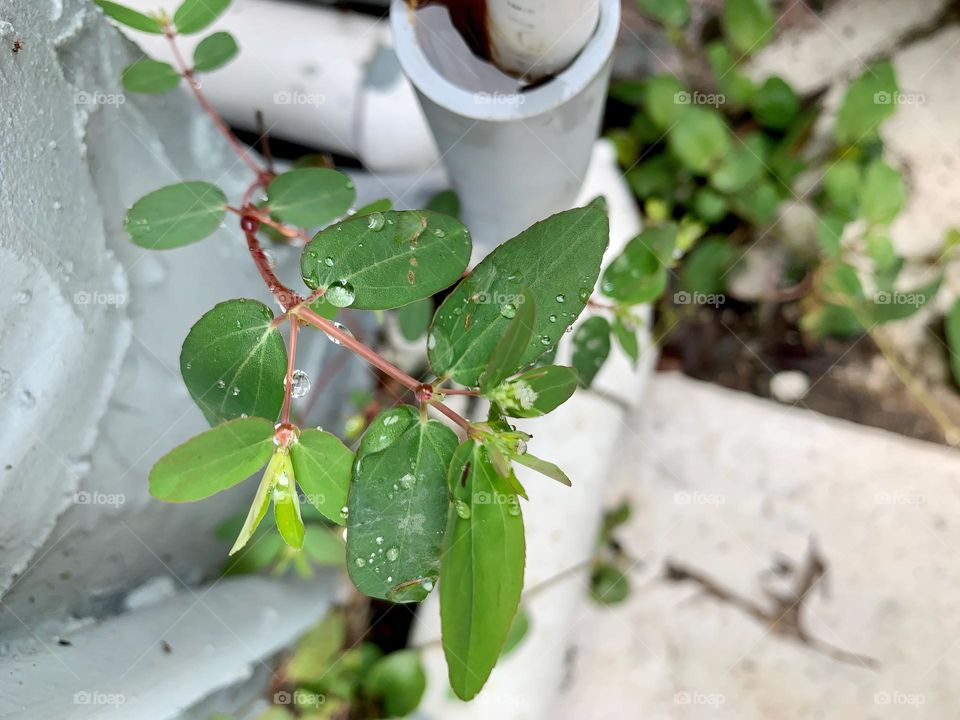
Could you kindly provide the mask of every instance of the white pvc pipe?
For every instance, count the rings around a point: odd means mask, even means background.
[[[620,8],[619,0],[599,0],[599,19],[586,44],[569,66],[544,83],[523,91],[516,80],[473,58],[443,7],[429,6],[412,13],[403,0],[392,0],[391,19],[397,53],[404,70],[416,89],[454,188],[460,195],[463,217],[481,251],[506,240],[542,218],[571,206],[582,184],[601,121],[609,76],[611,57],[619,26]]]
[[[397,64],[387,23],[365,15],[293,3],[258,0],[237,0],[207,32],[177,39],[187,58],[192,57],[193,48],[203,36],[218,29],[231,32],[240,46],[240,54],[226,67],[203,77],[203,90],[229,123],[251,130],[256,128],[255,111],[261,109],[272,135],[358,158],[373,171],[395,171],[428,168],[439,156],[413,91]],[[168,43],[160,36],[131,31],[127,34],[154,58],[172,60]],[[181,0],[124,0],[126,4],[145,12],[163,8],[172,14]]]

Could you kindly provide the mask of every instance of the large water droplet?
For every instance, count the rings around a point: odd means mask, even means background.
[[[399,552],[397,548],[389,548],[386,553],[386,558],[390,561],[396,561],[399,556]]]
[[[433,589],[434,585],[434,581],[428,578],[422,581],[421,585],[425,591],[429,592]]]
[[[467,503],[463,501],[458,499],[455,504],[457,514],[460,518],[465,519],[469,519],[471,515],[471,509]]]
[[[353,287],[349,282],[343,281],[336,281],[327,288],[325,296],[330,303],[336,307],[342,308],[351,306],[355,299],[355,292]]]
[[[291,395],[294,399],[303,397],[309,392],[311,385],[311,381],[307,373],[298,369],[293,372],[291,376]]]
[[[324,264],[328,267],[332,267],[334,264],[334,260],[332,257],[328,256],[329,257],[324,258]]]
[[[343,518],[347,517],[349,513],[349,509],[346,505],[341,508],[340,513]]]
[[[385,224],[385,219],[381,212],[373,212],[368,217],[368,228],[376,233],[382,230]]]
[[[437,227],[434,231],[434,235],[439,238],[443,238],[445,236],[445,232],[441,229]]]
[[[362,568],[366,566],[366,561],[362,558],[357,557],[359,558],[356,558],[355,563],[358,568]]]
[[[413,487],[416,479],[414,475],[409,472],[400,478],[400,484],[403,489],[408,490]]]
[[[565,302],[566,298],[564,294],[557,294],[555,298],[557,303],[561,303]]]
[[[516,306],[511,303],[507,303],[500,306],[500,314],[504,317],[509,319],[514,317],[516,314]]]
[[[541,345],[545,346],[549,346],[551,342],[550,338],[548,336],[544,335],[540,337],[540,341]]]

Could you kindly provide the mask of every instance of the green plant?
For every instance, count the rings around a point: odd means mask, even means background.
[[[629,183],[644,205],[646,228],[605,271],[600,289],[613,303],[606,308],[615,319],[608,327],[582,327],[578,333],[590,334],[595,349],[591,363],[603,357],[608,346],[597,339],[609,330],[629,354],[636,354],[627,333],[619,327],[636,303],[658,303],[658,340],[699,306],[724,304],[729,282],[750,250],[762,242],[776,242],[783,273],[768,299],[796,307],[800,328],[813,342],[826,336],[848,337],[868,332],[911,388],[923,396],[877,331],[882,325],[909,317],[927,304],[940,288],[944,255],[926,264],[923,283],[904,289],[901,273],[905,264],[890,242],[889,227],[904,206],[907,190],[899,172],[885,161],[879,128],[894,112],[901,96],[891,63],[876,61],[847,86],[831,136],[814,141],[821,110],[818,98],[803,99],[779,76],[757,83],[743,72],[744,62],[773,36],[774,16],[768,0],[726,0],[720,19],[721,36],[705,41],[703,54],[692,54],[684,26],[689,19],[685,0],[638,1],[641,9],[663,24],[667,34],[706,80],[696,87],[668,73],[613,85],[611,96],[634,112],[629,127],[609,131]],[[788,241],[777,219],[788,205],[805,207],[815,231],[807,242]],[[948,430],[953,425],[934,404],[921,397],[928,409]]]
[[[230,213],[238,218],[252,261],[280,309],[279,315],[255,299],[236,299],[218,304],[197,321],[182,344],[181,372],[188,391],[212,427],[159,459],[150,473],[150,493],[167,502],[191,502],[211,497],[265,468],[247,517],[230,528],[237,533],[231,554],[239,552],[259,531],[271,505],[277,534],[239,571],[280,562],[307,573],[310,564],[295,553],[303,548],[315,563],[327,564],[338,554],[328,525],[347,525],[346,560],[351,581],[366,595],[396,602],[422,601],[439,580],[444,647],[452,688],[463,700],[476,696],[502,652],[515,620],[524,578],[525,540],[519,498],[527,496],[512,470],[516,462],[569,485],[562,469],[527,452],[528,435],[510,426],[510,417],[532,417],[553,411],[575,392],[577,376],[570,368],[538,363],[552,349],[588,303],[609,237],[604,201],[554,215],[501,245],[464,276],[471,251],[470,233],[455,217],[455,198],[442,194],[424,211],[393,211],[385,201],[350,212],[356,196],[350,179],[333,169],[306,165],[280,174],[263,165],[239,142],[203,96],[197,76],[230,60],[237,44],[224,32],[202,40],[190,66],[178,51],[176,35],[204,30],[225,9],[229,0],[186,0],[172,18],[144,15],[104,0],[97,1],[109,16],[136,29],[167,36],[176,65],[141,59],[123,71],[123,84],[130,92],[165,92],[185,82],[253,174],[253,180],[237,205],[210,182],[187,182],[161,188],[132,204],[124,225],[137,246],[161,251],[204,240]],[[380,411],[365,428],[355,453],[331,433],[291,423],[291,399],[304,393],[308,380],[297,366],[298,334],[310,326],[366,361],[407,392],[411,402]],[[397,310],[406,336],[417,337],[429,323],[425,351],[437,379],[426,384],[399,369],[332,318],[345,310]],[[262,246],[263,240],[303,245],[300,270],[307,290],[301,294],[279,281]],[[369,692],[388,695],[396,676],[411,669],[399,660],[369,666],[357,658]],[[488,419],[471,423],[443,402],[452,395],[483,396],[491,402]],[[401,715],[413,700],[387,700],[388,709]],[[435,313],[430,298],[454,285]],[[305,524],[300,493],[317,514]],[[427,416],[431,409],[444,415],[459,431]]]

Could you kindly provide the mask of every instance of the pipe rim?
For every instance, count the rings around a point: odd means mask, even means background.
[[[477,120],[500,122],[521,120],[539,115],[555,109],[580,93],[601,73],[611,57],[619,30],[620,12],[620,0],[600,0],[597,27],[590,39],[572,63],[547,83],[523,93],[523,104],[481,104],[476,101],[476,93],[458,86],[440,74],[427,59],[418,42],[409,7],[404,0],[391,0],[390,19],[396,51],[404,72],[417,90],[436,104],[458,115]]]

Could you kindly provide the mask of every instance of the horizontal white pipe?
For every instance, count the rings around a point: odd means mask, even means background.
[[[256,129],[255,112],[260,108],[272,135],[335,152],[355,156],[372,170],[410,170],[429,166],[439,155],[415,96],[397,63],[387,23],[365,15],[299,4],[258,0],[236,0],[218,21],[206,32],[177,39],[188,59],[198,41],[212,30],[227,30],[236,37],[241,53],[226,67],[203,77],[203,90],[230,123],[246,129]],[[151,57],[172,61],[168,43],[160,36],[125,30]],[[180,0],[124,0],[144,13],[164,8],[172,15]]]

